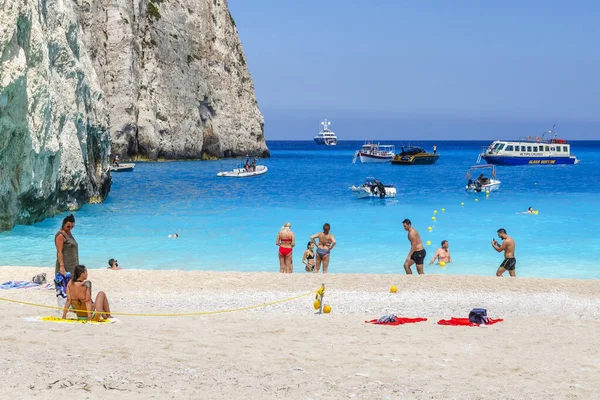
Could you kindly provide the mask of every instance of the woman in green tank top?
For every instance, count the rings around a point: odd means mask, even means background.
[[[55,236],[55,244],[57,251],[57,259],[55,269],[55,274],[61,273],[64,276],[66,272],[70,272],[72,276],[74,273],[75,266],[79,265],[78,250],[78,245],[71,232],[75,225],[75,217],[71,214],[64,218],[60,229]]]

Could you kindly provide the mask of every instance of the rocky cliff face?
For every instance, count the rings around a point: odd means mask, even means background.
[[[110,117],[112,152],[123,158],[159,159],[198,158],[209,156],[269,155],[264,136],[263,118],[258,108],[253,83],[248,71],[238,34],[225,0],[174,0],[102,1],[80,0],[76,5],[87,45],[107,100]]]
[[[60,210],[77,207],[91,199],[103,199],[110,187],[110,175],[108,171],[107,156],[109,149],[108,115],[102,91],[98,85],[94,69],[81,38],[81,31],[76,13],[69,4],[59,0],[35,1],[3,0],[0,8],[0,230],[9,229],[16,223],[29,223],[37,221]]]
[[[122,159],[175,159],[253,155],[270,156],[264,139],[263,118],[258,108],[253,85],[235,26],[225,0],[123,0],[103,1],[81,0],[0,0],[0,230],[9,229],[16,223],[31,223],[65,209],[75,209],[87,201],[101,201],[110,189],[108,154],[119,154]]]

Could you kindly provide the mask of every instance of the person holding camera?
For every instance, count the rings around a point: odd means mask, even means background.
[[[505,271],[508,271],[511,277],[516,277],[515,268],[516,268],[515,249],[515,242],[507,233],[505,229],[501,228],[497,232],[499,238],[503,240],[502,244],[498,243],[494,237],[491,243],[493,248],[498,252],[504,251],[504,260],[499,267],[496,273],[496,276],[501,277]]]

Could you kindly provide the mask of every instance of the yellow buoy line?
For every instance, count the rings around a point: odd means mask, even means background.
[[[137,313],[115,312],[110,312],[111,315],[129,316],[138,317],[177,317],[188,316],[209,315],[234,312],[266,307],[273,305],[291,301],[304,297],[315,294],[315,290],[310,292],[284,299],[260,304],[230,309],[209,311],[203,311],[184,313]],[[63,307],[53,306],[18,300],[0,297],[0,301],[50,309],[61,310],[65,309]],[[316,291],[318,297],[321,293],[321,299],[325,292],[324,284],[320,289]],[[75,309],[69,309],[69,311],[82,312],[80,313],[87,312],[87,310]]]

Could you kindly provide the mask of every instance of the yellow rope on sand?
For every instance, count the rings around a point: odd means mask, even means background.
[[[313,294],[313,291],[285,299],[256,305],[231,309],[211,311],[204,311],[185,313],[136,313],[110,312],[111,315],[131,316],[140,317],[177,317],[186,316],[209,315],[242,311],[265,307],[277,304],[291,301]],[[53,306],[23,301],[0,297],[0,301],[4,301],[14,303],[51,309],[64,310],[64,307]],[[82,312],[80,313],[87,312],[87,310],[83,310],[69,309],[69,311]],[[322,287],[317,292],[317,296],[321,290],[324,294],[324,287]],[[96,315],[100,312],[96,311]],[[107,314],[109,312],[101,312]]]

